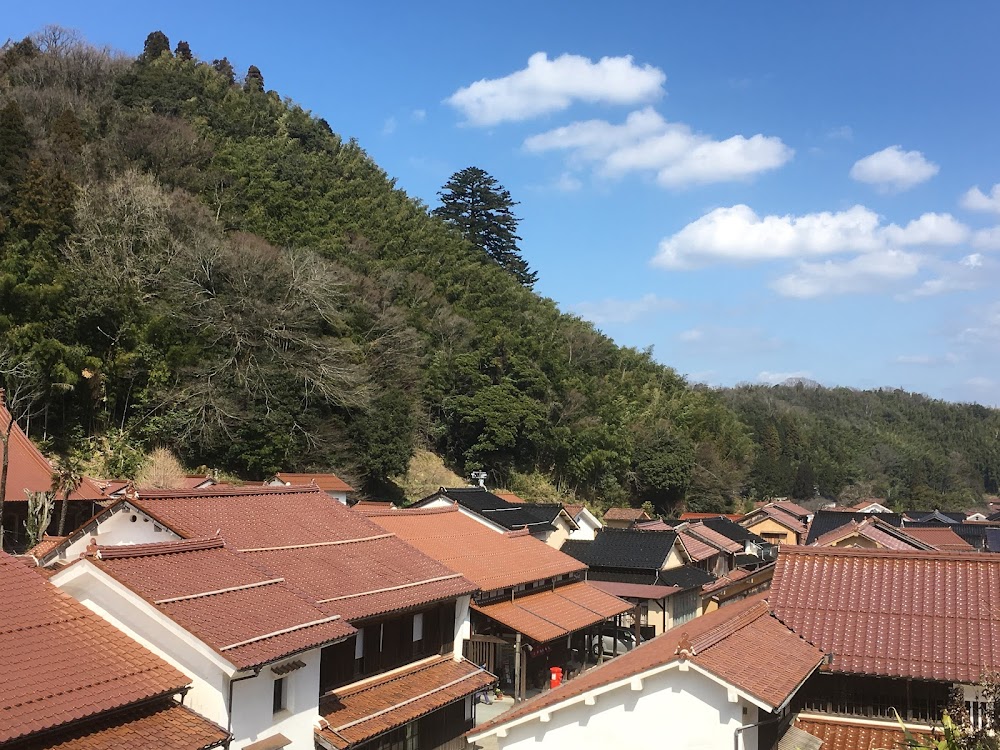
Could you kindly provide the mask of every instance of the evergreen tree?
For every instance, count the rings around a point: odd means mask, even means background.
[[[188,41],[180,40],[177,45],[174,52],[175,57],[183,61],[190,61],[194,58],[190,47]]]
[[[214,69],[225,77],[231,86],[235,81],[235,70],[226,56],[220,59],[213,60],[212,65]]]
[[[516,233],[519,220],[512,211],[517,202],[513,201],[509,192],[494,177],[478,167],[469,167],[454,174],[438,193],[443,204],[432,212],[457,229],[466,240],[482,250],[502,267],[516,277],[521,284],[530,288],[537,279],[537,274],[531,270],[520,254],[517,242],[521,239]]]
[[[168,37],[161,31],[153,31],[147,37],[144,44],[144,50],[141,59],[145,61],[151,61],[157,59],[164,53],[170,54],[170,46]]]
[[[244,91],[249,92],[264,92],[264,79],[260,70],[256,66],[251,65],[248,70],[244,80]]]

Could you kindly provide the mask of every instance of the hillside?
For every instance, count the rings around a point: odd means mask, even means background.
[[[167,445],[191,465],[207,465],[251,479],[279,470],[334,469],[377,496],[399,496],[391,477],[404,476],[415,450],[431,449],[459,474],[485,468],[494,484],[518,489],[544,483],[600,504],[650,501],[666,510],[683,501],[692,510],[725,509],[747,495],[789,494],[808,485],[833,495],[852,483],[886,480],[896,490],[925,463],[931,493],[995,491],[998,458],[984,440],[998,420],[996,412],[899,395],[899,409],[878,407],[888,395],[753,388],[722,392],[693,387],[647,352],[618,346],[592,326],[535,294],[401,190],[356,142],[342,140],[331,125],[268,88],[256,67],[238,79],[225,57],[208,62],[152,34],[138,60],[90,46],[64,30],[48,28],[31,39],[5,45],[0,63],[0,371],[9,394],[20,393],[34,438],[49,437],[55,451],[97,452],[107,474],[134,475],[144,449]],[[865,462],[865,454],[886,445],[902,458],[895,464]]]

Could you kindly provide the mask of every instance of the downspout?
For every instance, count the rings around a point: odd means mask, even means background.
[[[228,682],[228,691],[227,712],[228,716],[227,725],[227,730],[231,736],[232,734],[233,708],[233,687],[234,683],[245,680],[257,677],[261,673],[262,666],[257,666],[253,673],[234,679],[230,678]]]
[[[740,750],[739,744],[740,734],[746,730],[777,722],[781,720],[782,716],[777,716],[768,719],[737,727],[734,731],[734,750]],[[762,750],[759,747],[758,750]]]

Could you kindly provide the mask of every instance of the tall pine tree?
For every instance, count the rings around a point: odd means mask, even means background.
[[[512,211],[517,202],[513,201],[509,192],[494,177],[478,167],[468,167],[452,175],[438,194],[443,204],[431,212],[456,228],[467,241],[481,249],[502,267],[516,277],[521,284],[530,288],[537,279],[537,273],[531,271],[527,263],[521,256],[517,243],[521,239],[516,233],[519,220]]]

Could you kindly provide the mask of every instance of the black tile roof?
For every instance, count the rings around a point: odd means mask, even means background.
[[[568,542],[563,545],[562,550],[592,567],[609,568],[628,570],[657,570],[663,566],[677,538],[676,532],[668,531],[648,532],[632,529],[605,528],[597,534],[596,538],[586,547],[582,557],[577,557],[577,551],[583,549],[572,545],[567,549]]]
[[[914,521],[927,522],[932,521],[939,517],[942,523],[960,523],[966,521],[966,514],[963,512],[951,512],[935,510],[926,511],[910,510],[904,510],[903,515],[906,519]]]
[[[996,528],[988,528],[985,530],[986,544],[986,550],[993,553],[1000,553],[1000,527]]]
[[[589,565],[589,550],[594,541],[588,540],[580,540],[566,539],[560,548],[560,551],[584,563]]]
[[[1000,521],[1000,512],[998,512],[991,515],[987,516],[987,520],[990,521]]]
[[[736,542],[743,543],[749,540],[758,545],[765,545],[769,544],[766,540],[735,522],[723,516],[700,519],[700,522],[709,528]]]
[[[660,570],[658,576],[658,583],[665,585],[678,586],[685,589],[697,588],[717,580],[715,576],[707,572],[692,566],[685,565],[667,570]]]
[[[562,509],[561,504],[514,504],[480,487],[442,488],[431,496],[419,502],[417,506],[442,495],[456,502],[463,507],[508,530],[527,528],[533,532],[554,530],[553,521]]]
[[[867,513],[825,510],[819,510],[815,513],[809,528],[809,532],[805,544],[811,544],[818,538],[829,532],[851,523],[853,521],[860,523],[865,520],[875,517],[884,522],[897,528],[902,525],[902,518],[899,514],[885,513],[871,514]]]

